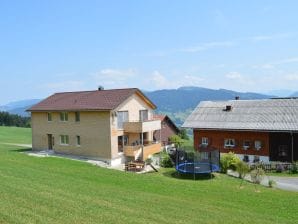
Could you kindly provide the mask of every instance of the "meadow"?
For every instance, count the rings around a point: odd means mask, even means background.
[[[159,173],[138,174],[102,168],[82,162],[59,158],[50,157],[40,158],[29,156],[25,153],[29,148],[3,144],[8,143],[31,144],[31,129],[0,127],[0,223],[150,223],[269,223],[297,223],[298,217],[298,193],[290,192],[258,186],[259,193],[255,191],[255,185],[248,183],[243,183],[244,188],[239,188],[240,180],[221,174],[217,174],[211,179],[204,178],[194,181],[190,179],[182,179],[178,177],[173,169],[162,169]]]

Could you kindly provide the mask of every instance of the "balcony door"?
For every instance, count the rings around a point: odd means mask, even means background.
[[[123,123],[128,121],[128,116],[129,118],[128,113],[128,111],[118,111],[117,114],[117,125],[119,129],[123,129]]]
[[[146,121],[148,120],[148,110],[140,110],[139,113],[140,121],[143,121],[141,122]]]

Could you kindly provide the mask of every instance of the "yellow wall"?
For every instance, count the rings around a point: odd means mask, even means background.
[[[68,112],[68,121],[64,122],[60,121],[60,115],[57,111],[52,113],[52,122],[47,122],[47,113],[43,112],[32,112],[32,122],[33,150],[43,150],[48,148],[48,141],[47,134],[53,134],[54,140],[54,144],[53,148],[55,152],[66,154],[71,154],[75,155],[97,157],[105,159],[111,159],[110,122],[110,112],[80,112],[80,121],[75,123],[75,112]],[[60,135],[69,135],[69,145],[60,145]],[[76,139],[77,134],[81,139],[81,146],[77,146]]]

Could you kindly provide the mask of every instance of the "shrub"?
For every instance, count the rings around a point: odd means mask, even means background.
[[[250,172],[252,182],[256,184],[260,184],[264,177],[265,173],[265,171],[261,168],[257,168],[253,170],[252,169],[251,174]]]
[[[161,156],[161,165],[160,163],[161,167],[169,168],[174,166],[173,165],[172,161],[170,157],[167,153],[163,153]]]
[[[276,184],[274,180],[268,180],[268,184],[269,188],[271,188]]]
[[[250,169],[248,165],[244,162],[240,160],[236,163],[236,170],[239,174],[239,178],[244,178],[249,171]]]
[[[279,173],[283,172],[285,170],[283,165],[281,164],[277,164],[276,167],[276,172]]]
[[[298,168],[296,163],[294,162],[293,161],[292,166],[290,171],[293,175],[294,174],[298,173]]]
[[[173,135],[169,137],[170,142],[175,144],[176,147],[180,147],[184,141],[182,140],[180,136],[176,135]]]
[[[236,170],[236,164],[240,161],[239,157],[232,152],[230,152],[228,153],[223,155],[220,160],[221,172],[226,173],[227,173],[228,168],[229,169]]]

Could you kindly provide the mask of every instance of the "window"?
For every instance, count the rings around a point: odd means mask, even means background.
[[[140,110],[139,113],[140,121],[147,121],[148,119],[148,110]]]
[[[235,147],[235,139],[225,139],[224,142],[224,147],[227,148],[231,148]]]
[[[246,150],[250,148],[250,141],[246,140],[244,141],[243,142],[243,149]]]
[[[209,145],[208,144],[208,138],[206,137],[202,137],[201,144],[205,146]]]
[[[261,141],[257,140],[255,142],[255,148],[256,150],[260,150],[262,148],[262,144]]]
[[[60,115],[60,121],[68,121],[68,113],[66,112],[61,112]]]
[[[60,144],[63,145],[68,145],[69,143],[69,136],[67,135],[60,135]]]
[[[81,140],[80,136],[76,136],[77,146],[80,146],[81,144]]]
[[[128,121],[128,111],[118,111],[117,114],[117,125],[119,129],[123,129],[123,123]]]
[[[52,121],[52,113],[47,113],[47,117],[49,122]]]
[[[75,112],[75,121],[78,122],[80,121],[80,112]]]
[[[243,160],[245,162],[249,162],[249,156],[248,155],[244,155]]]
[[[286,145],[279,145],[278,150],[278,156],[283,157],[287,157],[288,155],[288,146]]]

